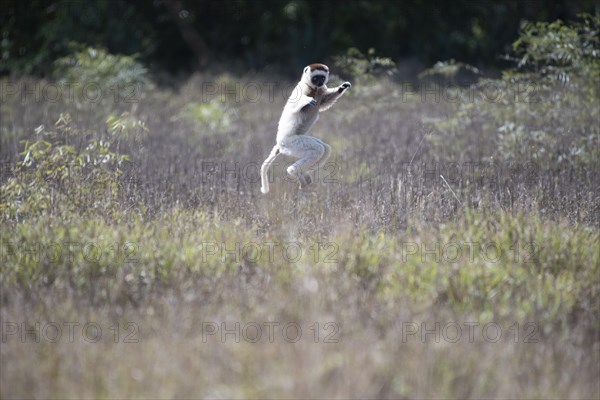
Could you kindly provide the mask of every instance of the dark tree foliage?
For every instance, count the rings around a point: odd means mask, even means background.
[[[110,53],[139,54],[152,70],[185,71],[227,64],[235,68],[258,70],[273,68],[285,72],[295,71],[309,60],[327,60],[353,46],[364,52],[373,47],[379,54],[396,59],[410,58],[428,66],[436,61],[453,58],[479,66],[498,66],[501,62],[498,56],[506,52],[510,43],[517,37],[519,25],[525,20],[545,21],[574,19],[579,12],[598,12],[600,8],[596,0],[550,0],[528,1],[456,0],[449,2],[430,0],[379,1],[345,0],[316,1],[312,0],[263,0],[257,1],[223,0],[3,0],[0,9],[0,74],[9,72],[47,74],[53,60],[68,53],[72,43],[105,47]]]

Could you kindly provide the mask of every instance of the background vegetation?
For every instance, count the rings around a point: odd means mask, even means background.
[[[471,24],[458,24],[418,2],[344,3],[273,2],[269,16],[245,3],[186,3],[197,32],[222,32],[203,36],[209,53],[204,68],[198,53],[194,62],[201,70],[175,79],[161,69],[170,62],[190,60],[189,46],[174,38],[180,29],[159,18],[165,5],[138,2],[77,3],[77,23],[69,27],[65,2],[36,3],[43,12],[22,17],[23,4],[8,2],[8,23],[28,29],[10,31],[0,87],[0,187],[0,358],[0,398],[207,398],[598,398],[600,394],[600,316],[599,89],[600,68],[599,15],[582,15],[571,21],[519,23],[525,9],[540,7],[540,18],[588,3],[473,3],[462,11],[480,21],[481,37]],[[314,133],[333,146],[334,157],[307,190],[285,179],[286,158],[273,169],[272,193],[261,195],[257,170],[274,142],[277,121],[290,89],[286,69],[323,54],[331,55],[332,85],[341,82],[341,75],[352,79],[353,87],[319,122]],[[251,32],[239,66],[223,69],[216,67],[239,49],[213,45],[244,27]],[[405,78],[400,57],[410,54],[431,65],[412,81]],[[295,29],[277,14],[286,10],[306,26],[289,48],[275,46]],[[362,28],[350,24],[353,18],[386,14],[369,41]],[[417,25],[419,12],[465,33],[462,42],[446,30]],[[311,42],[324,27],[322,20],[334,20],[336,29],[307,53],[296,52],[301,43]],[[414,30],[415,41],[394,47],[390,35]],[[298,341],[286,340],[281,328],[291,322],[302,328]],[[214,29],[230,9],[239,11],[239,24]],[[27,41],[24,57],[13,58],[13,43]],[[493,56],[506,50],[508,66],[493,63]],[[280,323],[271,342],[264,323]],[[262,338],[254,343],[254,332],[252,322],[263,327]],[[480,71],[490,65],[503,71],[491,77]],[[240,333],[221,337],[222,325]],[[147,53],[136,46],[153,37]],[[98,324],[99,331],[82,331],[90,323]],[[73,340],[69,336],[69,323],[77,323]],[[514,38],[506,49],[499,37]],[[42,44],[60,36],[55,47]],[[97,30],[83,28],[86,22],[97,24]],[[161,50],[180,54],[170,60]],[[255,65],[243,75],[235,69]],[[270,17],[269,24],[248,23]],[[468,49],[472,41],[486,50]],[[209,325],[221,331],[208,336]],[[456,324],[463,332],[456,341]],[[57,340],[55,325],[63,328]]]
[[[496,68],[507,65],[500,61],[517,35],[522,20],[537,21],[571,20],[580,12],[598,12],[598,2],[594,0],[550,0],[528,1],[459,0],[448,2],[425,0],[392,1],[295,0],[291,1],[267,0],[257,2],[208,0],[198,1],[172,0],[100,0],[92,2],[73,0],[5,0],[0,15],[1,39],[3,67],[0,72],[23,71],[47,74],[54,60],[69,53],[71,42],[106,48],[113,54],[137,54],[153,71],[188,72],[198,67],[206,68],[217,67],[240,71],[269,69],[284,72],[291,78],[310,60],[330,61],[331,57],[354,47],[365,53],[371,48],[395,60],[402,59],[407,61],[405,68],[412,72],[417,68],[452,58],[481,67]]]

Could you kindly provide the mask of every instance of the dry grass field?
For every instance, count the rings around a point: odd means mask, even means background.
[[[277,122],[293,81],[260,74],[205,73],[168,87],[156,84],[134,59],[90,49],[58,64],[55,81],[21,77],[0,80],[1,143],[0,398],[579,398],[600,397],[600,185],[599,65],[597,22],[574,27],[541,25],[538,32],[524,32],[515,50],[525,67],[459,87],[453,79],[457,64],[438,64],[422,80],[410,82],[360,71],[351,76],[353,87],[332,109],[322,114],[312,133],[333,146],[333,158],[304,191],[284,176],[291,159],[277,159],[268,196],[260,194],[259,169],[275,140]]]

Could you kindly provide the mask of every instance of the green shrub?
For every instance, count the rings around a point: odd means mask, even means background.
[[[42,125],[35,130],[36,140],[24,141],[24,149],[11,177],[1,186],[0,209],[0,218],[5,221],[22,219],[43,214],[55,214],[68,216],[69,212],[83,213],[97,210],[110,213],[115,210],[120,191],[119,178],[123,173],[125,163],[129,157],[114,150],[119,144],[121,135],[127,137],[132,131],[145,129],[144,125],[138,121],[132,121],[127,114],[119,118],[113,117],[109,118],[106,133],[99,138],[94,138],[96,133],[85,132],[72,125],[69,114],[62,114],[55,124],[54,129],[50,130]]]
[[[336,70],[342,75],[346,75],[355,80],[364,83],[375,81],[377,76],[385,74],[391,74],[396,71],[396,65],[392,59],[385,57],[376,56],[375,49],[371,48],[366,55],[353,47],[347,50],[346,53],[334,57],[334,62]]]
[[[600,76],[600,38],[599,34],[600,24],[600,16],[581,15],[582,20],[570,26],[559,20],[551,23],[542,22],[526,23],[523,27],[519,38],[513,43],[512,47],[517,58],[519,70],[528,70],[537,73],[551,81],[569,82],[571,76]]]
[[[229,132],[232,128],[233,122],[233,117],[231,111],[226,108],[221,102],[214,101],[206,103],[190,103],[186,105],[176,118],[183,120],[192,127],[195,134],[200,137],[212,134],[217,134]]]
[[[468,77],[472,79],[482,73],[475,67],[461,62],[457,62],[453,59],[437,62],[434,66],[420,73],[418,78],[433,78],[440,83],[450,84],[454,85],[458,83],[462,83]]]
[[[518,62],[516,68],[504,72],[501,79],[483,79],[467,89],[474,96],[456,103],[454,116],[432,123],[439,133],[427,138],[433,142],[436,153],[451,160],[463,159],[480,160],[493,156],[504,162],[514,162],[522,165],[533,162],[542,170],[592,170],[595,162],[600,156],[600,152],[596,144],[600,131],[597,122],[600,118],[598,83],[600,76],[600,52],[598,48],[598,30],[600,26],[600,17],[583,16],[582,21],[567,25],[562,22],[526,24],[517,40],[513,44],[514,60]],[[467,137],[467,132],[477,132],[478,138]],[[480,141],[479,137],[494,138]]]
[[[95,106],[99,103],[103,105],[110,105],[114,103],[133,103],[138,102],[142,93],[151,83],[148,77],[147,69],[137,60],[136,56],[116,55],[111,54],[102,48],[83,47],[74,45],[75,51],[70,55],[60,58],[54,62],[54,77],[62,83],[72,85],[77,96],[73,97]]]

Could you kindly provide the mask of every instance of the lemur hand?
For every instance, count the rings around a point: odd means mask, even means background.
[[[339,90],[340,93],[344,91],[352,86],[350,82],[344,82],[344,83],[340,85]]]

